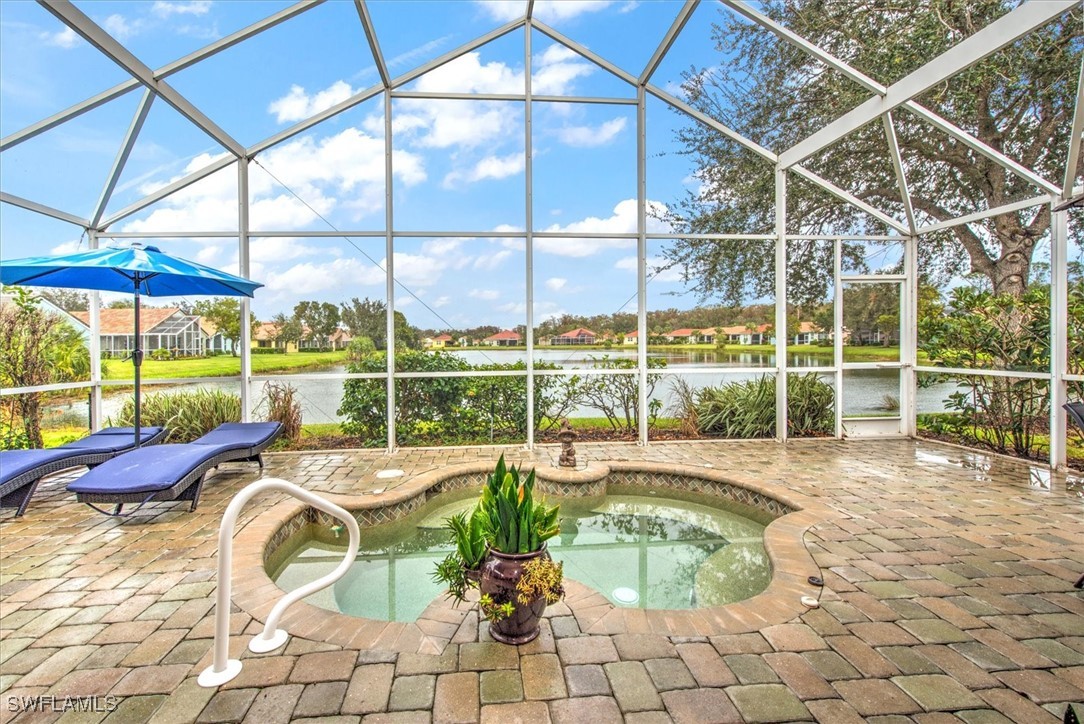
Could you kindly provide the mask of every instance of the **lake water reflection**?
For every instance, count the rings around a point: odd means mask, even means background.
[[[772,368],[776,357],[771,353],[709,350],[700,351],[676,350],[672,352],[650,352],[651,357],[665,359],[667,370],[682,370],[681,377],[696,388],[752,379],[759,373],[726,373],[697,371],[710,368]],[[882,416],[890,413],[885,402],[900,398],[900,372],[894,368],[846,371],[843,416]],[[293,386],[302,402],[305,423],[324,423],[342,421],[337,413],[343,394],[343,380],[312,379],[300,374],[287,374],[282,377]],[[535,348],[535,359],[570,369],[591,367],[591,359],[604,356],[636,359],[635,349],[579,350]],[[525,350],[473,349],[452,351],[473,365],[501,363],[508,364],[526,360]],[[956,387],[949,382],[918,390],[918,412],[935,412],[944,410],[943,401]],[[793,367],[825,367],[831,364],[831,355],[790,354],[787,362]],[[87,417],[87,403],[74,402],[52,411],[77,424],[85,424]],[[673,378],[667,374],[657,383],[653,398],[663,401],[664,409],[670,404],[673,391]],[[195,382],[169,389],[218,388],[235,394],[239,391],[237,382]],[[104,407],[106,416],[117,413],[124,398],[123,393],[106,396]],[[347,372],[342,365],[320,370],[320,374],[339,374]],[[582,417],[601,416],[596,410],[582,409],[573,414]],[[253,395],[257,400],[262,396],[263,383],[253,383]],[[825,372],[825,381],[834,385],[834,373]],[[146,386],[144,393],[160,391],[156,386]]]

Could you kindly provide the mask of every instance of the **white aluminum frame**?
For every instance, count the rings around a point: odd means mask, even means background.
[[[686,0],[638,76],[630,73],[533,17],[534,1],[527,2],[525,14],[397,77],[391,77],[365,0],[353,0],[357,15],[381,82],[246,149],[164,79],[322,4],[325,0],[303,0],[158,69],[149,68],[68,0],[37,0],[42,7],[128,73],[132,78],[0,140],[2,152],[143,86],[145,90],[89,219],[2,191],[0,202],[78,226],[86,231],[90,248],[96,248],[101,238],[238,238],[240,274],[248,276],[251,239],[300,235],[295,231],[249,231],[248,165],[260,153],[378,95],[383,95],[385,139],[385,229],[381,231],[304,231],[306,237],[385,238],[388,366],[383,374],[304,375],[316,379],[386,379],[388,400],[394,401],[395,379],[429,375],[394,372],[394,239],[431,237],[526,238],[527,329],[534,330],[534,238],[634,238],[637,246],[637,369],[608,372],[639,375],[640,444],[647,444],[647,241],[668,239],[775,240],[776,255],[776,329],[786,329],[786,242],[797,238],[833,241],[835,260],[835,338],[833,367],[816,370],[836,374],[836,435],[842,437],[842,282],[867,280],[863,277],[842,274],[840,244],[847,239],[905,241],[905,274],[894,276],[875,275],[867,281],[901,283],[901,357],[904,433],[915,433],[914,395],[916,372],[949,370],[916,366],[917,245],[925,234],[1044,204],[1057,205],[1081,190],[1075,187],[1084,125],[1084,66],[1082,62],[1064,178],[1056,185],[918,104],[914,98],[1078,5],[1077,0],[1030,0],[897,82],[886,87],[767,17],[743,0],[720,0],[725,6],[838,71],[874,94],[867,101],[778,155],[762,147],[651,83],[651,79],[699,6],[699,0]],[[524,102],[526,230],[514,232],[398,231],[394,228],[392,110],[394,97]],[[647,233],[646,186],[646,98],[649,94],[752,151],[774,167],[776,176],[776,226],[774,235]],[[534,230],[532,108],[534,102],[637,106],[637,231],[632,234],[553,233]],[[895,133],[893,112],[900,107],[1036,186],[1043,194],[1002,206],[918,227]],[[156,97],[161,98],[223,147],[225,155],[105,218],[117,183]],[[905,220],[896,219],[802,167],[798,162],[880,117],[904,207]],[[237,231],[142,233],[111,231],[116,223],[237,162],[238,224]],[[518,29],[524,32],[524,94],[421,93],[403,88],[422,75]],[[536,30],[631,86],[635,98],[533,96],[531,39]],[[785,206],[787,173],[801,177],[888,226],[900,235],[858,237],[786,234]],[[1084,381],[1084,375],[1068,375],[1065,357],[1067,214],[1052,214],[1052,354],[1050,375],[966,369],[963,373],[1048,378],[1053,388],[1051,466],[1064,467],[1065,416],[1059,408],[1066,395],[1066,381]],[[101,423],[101,390],[125,381],[103,381],[100,376],[99,316],[94,308],[90,313],[92,380],[59,387],[92,389],[91,420],[95,428]],[[778,438],[786,439],[786,334],[777,334],[777,367],[756,369],[776,373]],[[244,300],[241,387],[245,420],[251,415],[251,384],[277,377],[251,375],[248,300]],[[528,448],[534,445],[533,404],[534,379],[537,374],[597,374],[592,370],[556,371],[535,370],[533,334],[527,334]],[[394,404],[388,404],[388,451],[395,450]],[[4,395],[38,390],[2,389]],[[469,373],[438,373],[431,376],[457,376]]]

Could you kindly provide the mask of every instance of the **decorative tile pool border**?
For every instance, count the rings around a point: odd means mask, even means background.
[[[559,498],[605,494],[607,484],[640,486],[706,495],[751,507],[771,518],[763,536],[773,576],[765,591],[747,600],[723,606],[673,611],[616,608],[601,594],[570,580],[566,602],[584,634],[649,633],[678,636],[744,633],[791,620],[807,609],[799,602],[802,596],[818,596],[819,590],[808,583],[808,577],[822,574],[804,545],[803,535],[810,526],[842,515],[814,499],[756,480],[748,480],[705,467],[644,462],[593,463],[577,470],[537,467],[537,490]],[[413,623],[378,621],[327,611],[299,601],[282,620],[292,634],[351,648],[439,654],[451,640],[449,620],[466,614],[463,608],[451,610],[441,596]],[[267,575],[292,552],[313,524],[336,525],[336,519],[298,502],[284,502],[257,517],[235,538],[235,569],[249,584],[235,587],[234,603],[262,622],[283,593]],[[350,496],[326,495],[327,499],[351,512],[363,528],[407,517],[439,493],[482,487],[493,466],[488,463],[467,463],[429,471],[377,495]]]

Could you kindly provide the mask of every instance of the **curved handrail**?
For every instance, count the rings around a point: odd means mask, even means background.
[[[346,556],[334,571],[283,596],[272,609],[261,633],[252,639],[249,645],[250,650],[259,653],[268,652],[283,645],[288,638],[287,631],[276,628],[280,618],[287,608],[297,601],[331,585],[344,576],[356,557],[360,539],[358,522],[349,512],[315,494],[287,481],[276,478],[265,478],[252,483],[237,494],[226,509],[220,526],[219,545],[218,587],[216,597],[214,651],[212,663],[198,677],[199,686],[216,687],[232,679],[242,670],[241,661],[228,659],[229,616],[231,597],[232,537],[238,516],[244,505],[256,495],[267,490],[275,490],[286,493],[313,507],[335,516],[344,522],[349,532],[349,542]]]

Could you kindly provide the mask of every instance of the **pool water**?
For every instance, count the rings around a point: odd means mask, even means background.
[[[720,605],[748,598],[765,589],[771,576],[763,541],[764,524],[724,508],[719,501],[704,502],[666,497],[646,490],[641,493],[561,501],[560,535],[547,542],[553,559],[563,562],[565,576],[599,591],[616,605],[658,609],[681,609]],[[383,620],[414,621],[444,588],[430,578],[436,563],[453,550],[443,519],[472,507],[477,497],[450,499],[450,493],[431,500],[422,510],[399,522],[361,530],[361,546],[352,569],[336,584],[305,599],[314,605],[345,614]],[[290,591],[335,569],[345,553],[345,534],[340,541],[314,538],[302,544],[271,576],[282,589]]]

